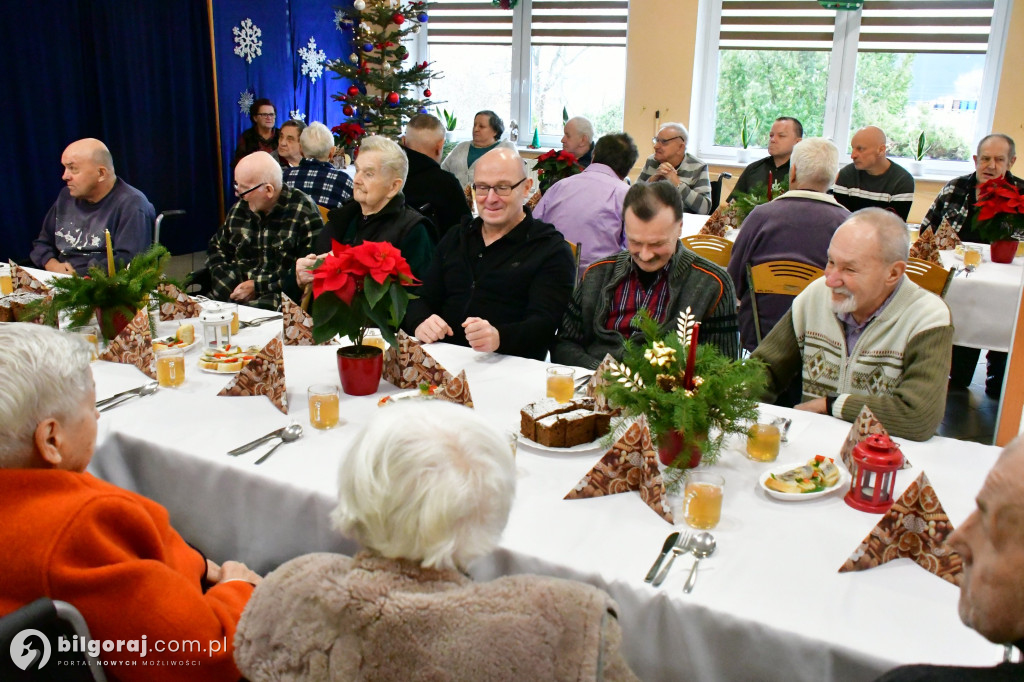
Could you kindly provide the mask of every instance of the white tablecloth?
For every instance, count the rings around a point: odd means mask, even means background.
[[[990,665],[1000,660],[1001,650],[961,624],[956,612],[958,589],[904,559],[866,572],[840,574],[836,571],[880,517],[852,510],[838,494],[800,503],[782,503],[758,490],[757,478],[766,465],[749,461],[733,446],[715,468],[728,480],[716,555],[703,562],[694,593],[685,596],[681,590],[691,560],[682,557],[661,589],[641,582],[671,528],[633,493],[588,500],[561,499],[603,453],[551,454],[519,444],[517,499],[498,551],[473,565],[473,577],[484,580],[511,573],[538,573],[586,581],[607,590],[619,604],[626,657],[643,680],[869,680],[897,663],[926,662]],[[186,355],[187,381],[181,388],[134,401],[101,415],[100,445],[91,468],[99,476],[153,498],[169,509],[174,526],[214,560],[238,559],[263,572],[294,556],[313,551],[354,552],[354,544],[331,531],[327,516],[335,500],[337,467],[361,421],[375,410],[378,396],[342,399],[342,425],[323,433],[310,429],[304,392],[310,383],[337,380],[333,348],[288,348],[285,355],[291,414],[281,414],[264,398],[215,398],[227,378],[198,371],[196,350]],[[477,411],[501,428],[516,429],[519,407],[543,396],[545,363],[434,343],[429,349],[450,371],[466,370]],[[904,450],[916,467],[897,474],[898,492],[925,469],[954,523],[962,523],[998,451],[994,448],[936,437],[925,444],[904,442]],[[779,462],[801,461],[817,453],[835,456],[850,425],[834,419],[768,407],[764,411],[792,416],[795,422]],[[263,450],[231,459],[225,451],[293,421],[303,424],[306,434],[301,441],[281,447],[264,465],[253,465]],[[131,367],[99,362],[94,364],[99,399],[143,382],[144,377]],[[280,330],[279,322],[241,333],[240,342],[262,343]],[[243,308],[243,320],[263,313]],[[398,392],[384,382],[380,393]]]
[[[954,278],[945,298],[953,316],[954,328],[954,344],[968,347],[997,350],[1007,352],[1010,347],[1021,292],[1022,276],[1024,272],[1024,258],[1015,258],[1011,264],[991,263],[989,245],[983,245],[983,262],[972,274],[961,273]],[[940,255],[943,267],[962,266],[962,259],[958,259],[953,251],[942,251]]]

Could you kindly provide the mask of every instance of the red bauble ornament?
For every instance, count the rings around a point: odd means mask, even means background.
[[[392,21],[397,25],[401,25],[405,21],[405,17],[400,13],[395,13],[392,17]]]
[[[347,96],[343,94],[335,96],[335,100],[344,102],[347,101]]]
[[[429,98],[430,96],[431,98],[432,94],[431,90],[427,89],[426,88],[423,92],[424,96]]]
[[[354,112],[354,110],[352,106],[347,104],[343,106],[343,111],[344,115],[348,116],[352,116]]]
[[[400,97],[397,93],[393,92],[387,96],[388,103],[394,105],[399,103]]]
[[[348,95],[353,97],[359,94],[360,92],[359,88],[355,85],[351,85],[348,89]]]

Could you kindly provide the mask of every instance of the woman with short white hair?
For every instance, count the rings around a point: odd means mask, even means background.
[[[192,547],[170,525],[167,511],[157,503],[93,477],[85,471],[94,452],[97,429],[94,386],[90,368],[91,349],[81,337],[39,325],[24,323],[0,323],[0,374],[5,382],[0,396],[0,547],[4,548],[3,579],[0,583],[0,617],[42,597],[69,602],[84,616],[93,637],[99,641],[228,641],[228,646],[209,653],[192,649],[134,650],[104,650],[100,657],[121,680],[155,680],[161,670],[166,680],[175,666],[188,667],[190,680],[237,680],[231,645],[236,624],[259,576],[238,562],[213,563]],[[157,667],[139,668],[141,656]]]
[[[236,662],[249,679],[386,680],[636,680],[618,649],[621,638],[613,600],[598,589],[568,580],[525,575],[505,577],[486,583],[475,583],[464,573],[471,562],[496,547],[512,506],[516,469],[508,441],[467,408],[432,399],[383,408],[368,421],[339,468],[339,502],[331,517],[336,528],[365,546],[355,557],[315,553],[288,562],[264,579],[243,616],[236,640]]]
[[[313,281],[311,269],[317,259],[325,256],[332,246],[332,241],[354,246],[365,242],[389,242],[400,250],[415,277],[421,278],[429,265],[435,244],[433,239],[434,227],[422,214],[405,204],[405,197],[401,190],[404,185],[408,170],[408,161],[401,147],[390,139],[380,136],[363,137],[355,162],[356,172],[353,184],[353,201],[328,212],[327,223],[315,243],[315,251],[321,255],[310,254],[296,261],[296,282],[300,290]]]

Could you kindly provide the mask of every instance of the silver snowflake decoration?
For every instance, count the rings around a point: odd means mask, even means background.
[[[326,53],[322,50],[317,50],[315,38],[311,37],[306,48],[299,48],[298,52],[302,59],[301,74],[308,75],[313,83],[322,75],[326,58]]]
[[[343,10],[335,10],[335,16],[334,21],[336,28],[340,31],[354,28],[355,23],[353,19],[347,16]]]
[[[251,64],[253,58],[262,54],[261,48],[262,42],[260,39],[262,32],[260,28],[254,25],[251,19],[247,18],[242,21],[240,26],[233,27],[232,31],[235,37],[234,41],[236,45],[234,53]]]
[[[305,121],[306,115],[297,109],[289,112],[289,116],[290,120]]]
[[[240,93],[238,103],[241,113],[248,115],[250,112],[251,107],[254,101],[254,94],[246,90]]]

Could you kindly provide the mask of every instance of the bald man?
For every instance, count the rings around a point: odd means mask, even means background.
[[[439,119],[429,114],[418,114],[409,119],[401,142],[409,162],[409,171],[403,191],[408,205],[431,218],[437,229],[437,241],[451,228],[461,223],[463,218],[469,218],[471,214],[464,192],[455,176],[440,166],[445,139],[445,128]]]
[[[242,158],[235,168],[235,194],[239,199],[229,210],[223,225],[211,238],[208,250],[208,261],[212,282],[212,297],[221,301],[229,300],[276,311],[281,303],[280,295],[289,279],[294,281],[296,260],[313,251],[314,240],[324,225],[319,210],[308,195],[283,183],[281,165],[268,152],[256,151]]]
[[[111,155],[104,143],[97,139],[87,138],[72,143],[63,152],[61,162],[64,168],[62,179],[66,185],[47,214],[39,235],[33,243],[30,259],[37,266],[53,272],[87,274],[90,264],[105,266],[106,250],[104,230],[110,230],[116,261],[126,262],[150,245],[156,210],[144,194],[116,176]]]
[[[564,126],[561,141],[562,149],[576,156],[578,163],[584,168],[589,167],[593,160],[593,155],[595,144],[595,136],[593,124],[590,120],[582,116],[576,116],[568,120]]]
[[[915,182],[910,173],[887,158],[887,137],[879,127],[867,126],[855,132],[851,142],[851,163],[839,171],[834,187],[834,195],[837,201],[851,211],[869,207],[877,207],[896,213],[906,222],[914,199]]]
[[[480,217],[449,230],[440,242],[415,298],[411,301],[402,327],[422,342],[449,341],[483,352],[495,352],[543,360],[570,298],[574,282],[574,263],[568,244],[554,226],[533,218],[525,203],[533,187],[517,151],[500,147],[483,155],[473,166],[475,199]]]

